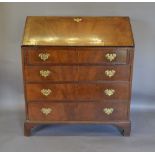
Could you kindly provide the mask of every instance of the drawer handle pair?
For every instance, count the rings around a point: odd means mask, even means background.
[[[50,75],[51,71],[47,70],[40,70],[40,74],[41,76],[46,78],[47,77]],[[105,73],[105,75],[109,77],[110,78],[114,76],[116,72],[115,70],[106,70]]]
[[[49,115],[52,111],[52,109],[50,108],[41,108],[42,115],[43,113],[45,116]],[[104,108],[103,111],[105,114],[109,115],[113,113],[114,109],[112,108]]]
[[[50,55],[49,53],[41,53],[37,56],[42,60],[44,61],[48,60],[48,59]]]
[[[114,89],[107,89],[104,91],[105,95],[110,96],[114,95],[115,91]],[[41,92],[44,96],[46,96],[50,95],[52,91],[50,90],[52,89],[42,89]]]
[[[111,62],[115,60],[117,56],[116,53],[107,53],[105,56],[107,60],[109,60]]]
[[[107,60],[109,60],[111,62],[116,59],[117,56],[116,53],[112,53],[111,55],[111,53],[107,53],[105,56]],[[48,59],[50,55],[49,53],[41,53],[37,56],[42,60],[44,61],[48,60]]]
[[[45,116],[49,115],[52,111],[52,109],[50,108],[41,108],[42,115],[43,113]]]
[[[40,74],[41,76],[46,78],[47,77],[50,75],[51,71],[47,70],[40,70]],[[116,72],[115,70],[106,70],[105,73],[106,76],[110,78],[114,76]]]

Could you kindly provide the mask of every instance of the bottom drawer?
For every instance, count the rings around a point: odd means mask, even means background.
[[[128,103],[126,102],[121,102],[117,103],[115,102],[111,103],[89,102],[69,103],[64,103],[60,102],[62,103],[28,103],[28,119],[31,121],[91,121],[95,122],[100,121],[111,121],[128,120]]]

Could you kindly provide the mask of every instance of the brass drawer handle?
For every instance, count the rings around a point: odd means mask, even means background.
[[[82,18],[74,18],[73,20],[78,23],[82,21]]]
[[[41,92],[44,96],[47,96],[51,94],[49,93],[53,92],[49,89],[42,89]]]
[[[116,59],[117,56],[116,53],[107,53],[105,56],[107,60],[109,60],[111,62]]]
[[[116,72],[115,70],[106,70],[105,73],[106,76],[110,78],[114,76]]]
[[[107,89],[104,91],[107,96],[111,96],[114,95],[115,91],[114,89]]]
[[[51,72],[48,70],[40,70],[40,74],[41,76],[46,78],[47,77],[49,76]]]
[[[37,56],[42,60],[45,61],[49,58],[50,54],[48,53],[41,53]]]
[[[112,108],[104,108],[103,111],[105,114],[109,115],[113,113],[114,109]]]
[[[52,109],[50,108],[41,108],[41,112],[45,115],[47,116],[48,115],[52,112]]]

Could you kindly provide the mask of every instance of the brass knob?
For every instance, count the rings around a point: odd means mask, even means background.
[[[105,73],[106,76],[110,78],[114,76],[116,72],[115,70],[106,70]]]
[[[107,89],[103,92],[105,92],[105,95],[110,96],[114,95],[115,91],[114,89]]]
[[[41,112],[45,115],[47,116],[48,115],[52,112],[52,109],[50,108],[41,108]]]
[[[40,70],[40,74],[41,76],[46,78],[47,77],[48,77],[51,72],[48,70]]]
[[[37,56],[42,60],[45,61],[49,58],[50,54],[48,53],[41,53]]]
[[[115,60],[117,56],[116,53],[107,53],[105,56],[107,60],[109,60],[111,62]]]
[[[74,18],[73,20],[78,23],[82,21],[82,18]]]
[[[109,115],[113,113],[114,109],[112,108],[104,108],[103,111],[105,114]]]
[[[49,93],[53,92],[49,89],[42,89],[41,92],[44,96],[47,96],[51,94]]]

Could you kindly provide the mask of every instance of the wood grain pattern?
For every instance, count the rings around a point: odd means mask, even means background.
[[[128,50],[130,50],[130,48],[99,48],[101,47],[95,48],[90,48],[86,47],[80,48],[69,48],[61,47],[63,48],[55,47],[32,47],[27,49],[25,46],[24,49],[26,52],[26,64],[31,65],[48,65],[73,64],[102,64],[100,65],[107,64],[128,64],[129,62]],[[49,54],[49,58],[45,61],[41,60],[39,56],[40,53]],[[116,58],[112,61],[110,61],[106,58],[106,54],[116,54]]]
[[[118,83],[108,83],[104,82],[106,83],[92,84],[75,84],[77,83],[71,84],[26,84],[27,98],[28,101],[40,101],[38,100],[48,101],[57,100],[55,101],[70,100],[114,100],[128,100],[129,98],[129,83],[122,83],[124,82]],[[107,89],[114,89],[115,91],[114,95],[110,96],[105,95],[104,91]],[[47,96],[44,96],[41,92],[42,89],[49,89],[53,92]]]
[[[24,35],[22,45],[33,45],[66,46],[134,46],[134,42],[133,38],[130,24],[129,17],[49,17],[45,16],[41,17],[37,16],[31,16],[27,18],[26,22]],[[76,22],[75,23],[74,18],[80,18],[83,20],[80,22]]]
[[[25,66],[25,78],[26,82],[64,82],[68,81],[72,82],[85,81],[129,81],[130,79],[130,67],[129,65],[125,66],[127,65],[114,66],[110,65],[111,66],[51,66]],[[41,70],[48,71],[46,70],[50,71],[50,72],[49,76],[45,77],[41,76],[40,73]],[[115,72],[114,76],[110,77],[105,74],[105,70],[106,72],[108,70],[114,70]]]
[[[106,103],[98,102],[94,103],[90,102],[78,103],[79,102],[69,103],[65,103],[61,102],[55,103],[47,103],[41,102],[43,103],[30,103],[28,104],[28,108],[29,114],[28,112],[28,117],[30,121],[75,121],[116,121],[114,120],[121,121],[126,120],[128,119],[127,110],[127,104],[129,104],[125,102],[113,103]],[[46,115],[41,112],[42,107],[43,108],[51,108],[52,110],[52,112],[50,114]],[[102,110],[105,108],[112,108],[115,110],[109,115],[108,115]]]

